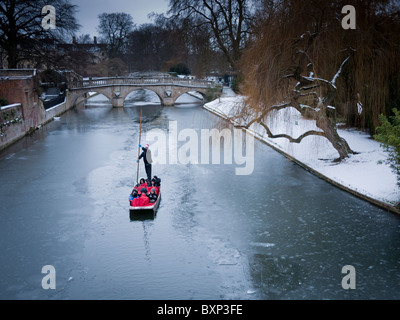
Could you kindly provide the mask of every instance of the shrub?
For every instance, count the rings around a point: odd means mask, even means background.
[[[9,105],[9,102],[4,98],[0,97],[0,107],[3,106]]]
[[[390,117],[389,118],[381,114],[379,118],[380,122],[380,126],[377,129],[377,133],[374,137],[377,141],[381,142],[383,146],[389,153],[389,157],[387,161],[390,165],[393,170],[397,175],[397,182],[400,187],[400,111],[396,109],[393,109],[394,116]]]
[[[236,76],[238,77],[235,77],[232,81],[231,89],[236,93],[239,93],[240,92],[240,88],[242,81],[242,77],[240,76]]]
[[[217,87],[212,87],[214,88],[208,88],[206,93],[205,97],[207,101],[208,102],[212,101],[220,97],[221,93],[221,89]]]

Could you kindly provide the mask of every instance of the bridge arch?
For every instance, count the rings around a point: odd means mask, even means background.
[[[106,97],[110,102],[111,104],[112,102],[112,96],[109,91],[110,90],[106,90],[99,88],[93,88],[95,89],[87,90],[86,92],[88,96],[89,92],[94,92],[98,94],[100,94]]]
[[[84,102],[86,99],[86,93],[75,93],[69,96],[69,105],[72,107],[74,107],[82,102]]]
[[[107,93],[101,92],[101,90],[97,90],[95,89],[93,90],[89,90],[82,92],[83,91],[77,92],[76,91],[71,95],[70,99],[70,103],[68,103],[72,106],[74,106],[83,102],[86,102],[92,95],[90,97],[89,92],[91,93],[95,92],[96,93],[94,96],[98,95],[102,95],[107,98],[111,105],[112,101],[112,100]]]
[[[159,102],[162,104],[163,99],[162,98],[160,95],[160,93],[155,90],[154,89],[150,87],[151,88],[143,87],[134,87],[136,88],[128,89],[126,94],[124,98],[124,102],[126,101],[129,95],[136,91],[142,90],[149,91],[153,92],[159,99]]]
[[[189,94],[187,93],[194,92],[198,93],[202,96],[204,103],[206,100],[206,90],[194,89],[186,88],[188,89],[180,90],[179,92],[174,100],[174,103],[176,103],[178,99],[184,95],[185,94]]]
[[[112,99],[110,97],[105,94],[101,92],[98,92],[101,90],[92,90],[94,91],[90,91],[85,94],[86,98],[86,100],[88,100],[92,98],[100,96],[104,96],[111,105],[112,103]],[[91,95],[88,94],[91,93],[95,93]]]

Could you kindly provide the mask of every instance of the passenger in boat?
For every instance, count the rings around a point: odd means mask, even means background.
[[[141,196],[138,198],[133,200],[134,207],[142,207],[149,206],[150,203],[149,198],[147,195],[147,190],[146,188],[142,188],[141,191]]]
[[[129,198],[131,206],[133,206],[133,200],[139,198],[138,190],[137,189],[133,189],[133,190]]]
[[[151,186],[148,188],[149,192],[154,188],[156,190],[156,194],[159,195],[160,189],[160,187],[157,187],[154,180],[151,181]]]
[[[139,191],[136,190],[138,189],[133,189],[131,195],[129,196],[129,200],[132,201],[137,198],[139,198]]]
[[[149,201],[151,204],[156,202],[158,197],[158,195],[156,193],[156,188],[152,188],[148,197],[149,197]]]
[[[140,188],[139,188],[141,184],[140,182],[135,185],[135,190],[136,188],[139,192]],[[141,179],[140,180],[141,182]]]
[[[155,186],[158,187],[162,186],[161,185],[161,179],[156,176],[154,176],[152,180],[153,181],[155,182]]]
[[[143,188],[147,188],[147,183],[145,179],[143,178],[141,178],[139,182],[135,187],[135,189],[137,189],[140,194],[139,190],[140,191]]]

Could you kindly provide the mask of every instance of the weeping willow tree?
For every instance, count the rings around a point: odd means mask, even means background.
[[[306,137],[312,135],[325,136],[339,153],[338,161],[346,158],[353,152],[345,140],[340,137],[336,130],[336,117],[349,124],[374,131],[379,122],[379,115],[387,112],[386,106],[389,100],[399,95],[400,59],[396,58],[399,51],[399,14],[393,1],[356,1],[354,5],[357,13],[357,28],[353,30],[343,30],[341,22],[343,18],[342,7],[346,4],[342,1],[304,0],[306,1],[282,0],[280,1],[265,1],[266,5],[260,17],[262,21],[250,47],[244,53],[242,59],[242,68],[244,80],[242,91],[248,98],[245,106],[237,116],[243,119],[251,118],[246,127],[256,123],[262,124],[270,138],[286,138],[295,143],[299,143]],[[289,107],[295,108],[305,118],[315,120],[319,130],[309,131],[298,137],[272,133],[265,121],[273,110],[280,110]]]
[[[331,44],[339,48],[353,48],[353,54],[346,67],[339,85],[338,96],[336,100],[338,111],[348,125],[368,130],[373,135],[379,125],[379,118],[380,114],[393,115],[392,110],[400,104],[400,61],[399,57],[400,43],[400,2],[387,0],[365,0],[354,2],[357,14],[357,29],[350,32],[339,28],[335,41]]]

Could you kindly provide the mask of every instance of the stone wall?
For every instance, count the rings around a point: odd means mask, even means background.
[[[70,105],[66,101],[46,111],[34,88],[34,79],[35,71],[29,74],[28,70],[0,70],[0,97],[5,98],[12,105],[1,108],[0,117],[0,125],[2,125],[0,136],[0,150],[15,142],[34,130],[50,121],[55,117],[60,115],[68,110]],[[21,119],[15,123],[6,123],[14,114],[16,119],[20,115]]]
[[[0,77],[0,96],[6,99],[11,104],[20,103],[22,106],[22,113],[24,124],[26,131],[36,128],[41,123],[41,119],[39,103],[39,99],[37,94],[34,90],[34,84],[33,79],[29,77],[25,78],[10,78],[6,79]]]
[[[2,148],[2,146],[7,146],[26,134],[25,126],[23,121],[22,114],[22,104],[15,104],[5,107],[0,108],[0,151]]]

